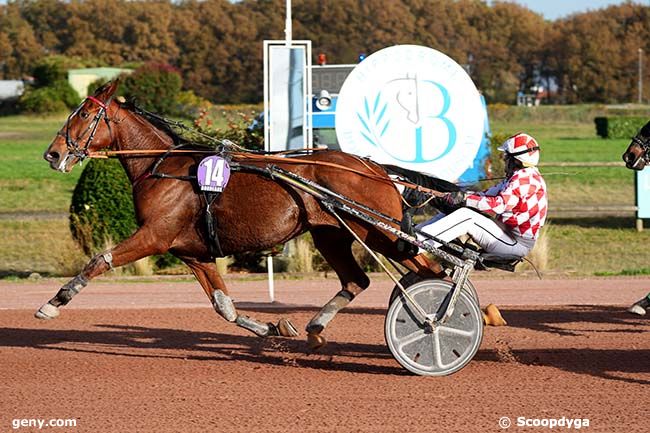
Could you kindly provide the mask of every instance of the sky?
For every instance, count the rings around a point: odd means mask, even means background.
[[[526,6],[533,11],[542,14],[546,19],[553,20],[558,18],[562,18],[573,13],[599,9],[610,5],[626,3],[624,0],[507,0]],[[632,3],[650,5],[650,0],[636,0]]]

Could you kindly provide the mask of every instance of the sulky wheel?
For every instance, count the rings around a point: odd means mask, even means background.
[[[452,315],[446,323],[432,327],[424,324],[417,311],[404,296],[399,295],[390,305],[386,316],[385,327],[385,339],[391,353],[402,366],[415,374],[429,376],[442,376],[454,373],[463,368],[474,356],[478,350],[482,340],[483,330],[483,318],[477,302],[465,287],[460,293]],[[452,283],[442,280],[424,280],[405,289],[426,314],[434,314],[452,287]]]
[[[408,271],[399,281],[405,289],[406,288],[426,279],[411,271]],[[465,289],[473,296],[476,301],[477,305],[480,305],[478,294],[475,288],[468,278],[465,285]],[[388,305],[390,306],[400,293],[400,289],[395,285],[392,291],[390,296]]]

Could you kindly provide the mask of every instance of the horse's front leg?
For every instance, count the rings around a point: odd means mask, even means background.
[[[110,250],[97,254],[88,262],[80,273],[62,287],[55,296],[37,310],[35,317],[42,319],[53,319],[59,315],[59,308],[68,304],[88,283],[92,279],[113,268],[128,264],[151,255],[164,253],[168,250],[169,245],[152,234],[152,230],[142,227],[131,236]]]
[[[260,322],[250,317],[238,314],[233,301],[228,295],[228,291],[223,280],[218,272],[214,262],[202,262],[192,258],[182,258],[184,262],[188,265],[201,285],[212,304],[216,312],[221,315],[224,319],[252,332],[261,337],[276,336],[294,337],[299,334],[291,322],[287,319],[280,319],[277,324]]]

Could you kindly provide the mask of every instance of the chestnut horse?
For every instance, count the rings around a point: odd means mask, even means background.
[[[196,166],[205,155],[194,153],[173,153],[163,159],[146,151],[171,149],[176,137],[169,129],[114,98],[118,83],[112,81],[100,88],[74,111],[45,152],[44,157],[53,169],[66,173],[89,153],[104,149],[118,151],[118,157],[131,182],[138,227],[133,235],[109,250],[94,256],[77,276],[62,287],[54,297],[37,311],[36,317],[46,319],[58,317],[60,307],[65,305],[93,278],[112,268],[124,265],[148,256],[169,252],[182,260],[191,269],[218,313],[227,320],[260,336],[296,336],[297,332],[288,320],[282,318],[277,324],[263,323],[238,313],[215,264],[205,226],[205,202],[194,183],[184,179],[151,177],[151,170],[155,164],[157,172],[177,177],[196,175]],[[310,231],[316,247],[338,275],[342,288],[307,325],[308,341],[313,349],[325,344],[325,339],[320,335],[334,315],[369,285],[369,280],[352,255],[353,236],[314,196],[269,178],[256,171],[234,171],[220,198],[209,208],[218,225],[217,235],[224,255],[242,252],[268,249]],[[402,217],[402,205],[399,193],[381,166],[349,154],[335,151],[319,151],[301,157],[302,162],[288,158],[260,157],[249,163],[245,153],[231,153],[235,162],[245,159],[247,164],[265,167],[269,161],[400,221]],[[425,277],[441,276],[441,267],[423,257],[399,251],[396,237],[346,214],[343,219],[371,248]],[[127,154],[127,150],[141,153]]]

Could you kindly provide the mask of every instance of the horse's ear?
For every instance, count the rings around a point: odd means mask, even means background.
[[[116,91],[119,86],[120,80],[117,78],[113,80],[106,83],[96,90],[95,96],[102,96],[104,100],[110,98]]]

